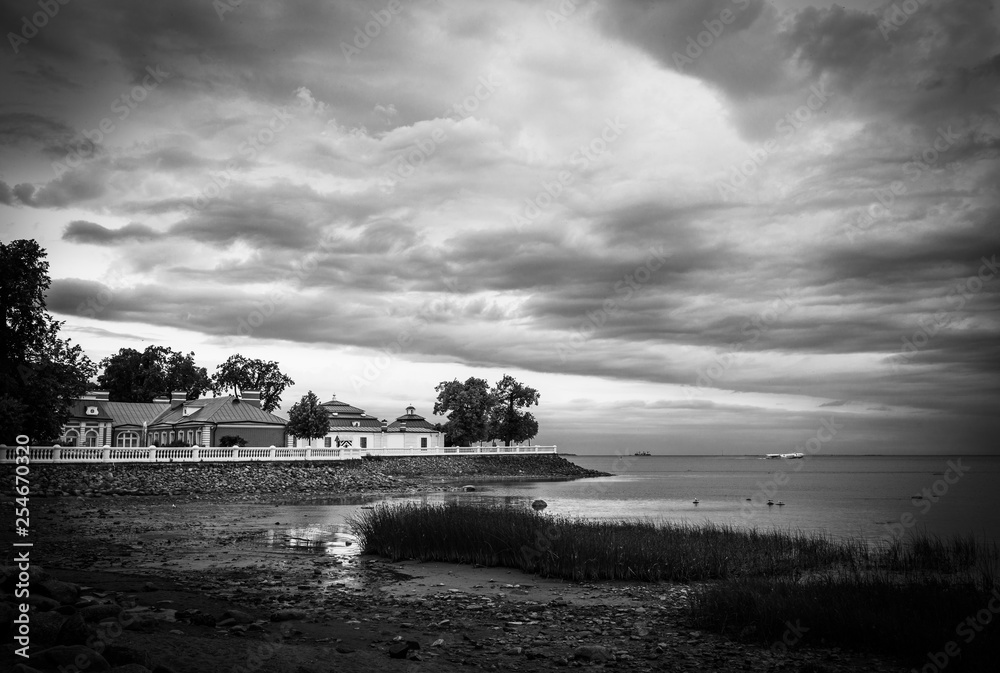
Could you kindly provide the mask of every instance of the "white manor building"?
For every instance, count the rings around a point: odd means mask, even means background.
[[[385,418],[380,421],[363,410],[338,400],[335,395],[331,400],[322,404],[328,411],[330,419],[329,430],[325,437],[311,441],[289,435],[288,447],[302,448],[311,446],[321,448],[386,449],[406,449],[417,450],[444,447],[445,436],[423,417],[416,414],[414,406],[408,406],[403,414],[390,424]]]

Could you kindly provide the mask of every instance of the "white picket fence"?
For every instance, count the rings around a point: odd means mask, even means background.
[[[459,456],[557,454],[557,446],[481,446],[413,448],[309,448],[267,447],[77,447],[29,447],[29,463],[130,463],[296,461],[329,461],[359,459],[365,456],[403,457],[422,456]],[[0,447],[0,463],[15,463],[17,447]]]

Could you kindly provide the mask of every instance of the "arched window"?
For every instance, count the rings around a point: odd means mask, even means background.
[[[88,430],[85,435],[84,442],[84,446],[90,447],[94,447],[98,446],[98,435],[97,431],[93,430]]]
[[[175,437],[175,432],[170,430],[169,435],[168,443],[172,443],[174,441]]]
[[[131,431],[119,432],[116,441],[116,446],[121,447],[136,447],[139,443],[139,436],[137,432]]]
[[[69,446],[79,446],[79,433],[75,430],[69,430],[65,433],[64,440],[64,445]]]
[[[190,446],[194,444],[194,431],[189,429],[186,433],[186,438],[187,436],[186,442],[188,446]]]

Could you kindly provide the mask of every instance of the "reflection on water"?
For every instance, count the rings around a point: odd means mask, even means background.
[[[468,504],[505,506],[528,507],[535,498],[519,494],[493,494],[478,492],[440,492],[409,495],[393,496],[381,502],[388,503],[440,504],[460,502]]]
[[[346,523],[335,525],[281,528],[262,531],[260,535],[252,539],[250,544],[296,552],[342,557],[357,556],[360,552],[357,540],[350,532]]]

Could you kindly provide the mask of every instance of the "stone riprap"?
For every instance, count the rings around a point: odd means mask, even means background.
[[[585,469],[558,455],[512,455],[504,456],[453,457],[449,456],[393,457],[337,462],[277,462],[173,464],[32,464],[32,493],[33,497],[77,496],[166,495],[348,493],[395,492],[440,489],[443,482],[501,480],[505,478],[547,480],[604,476],[605,473]]]

